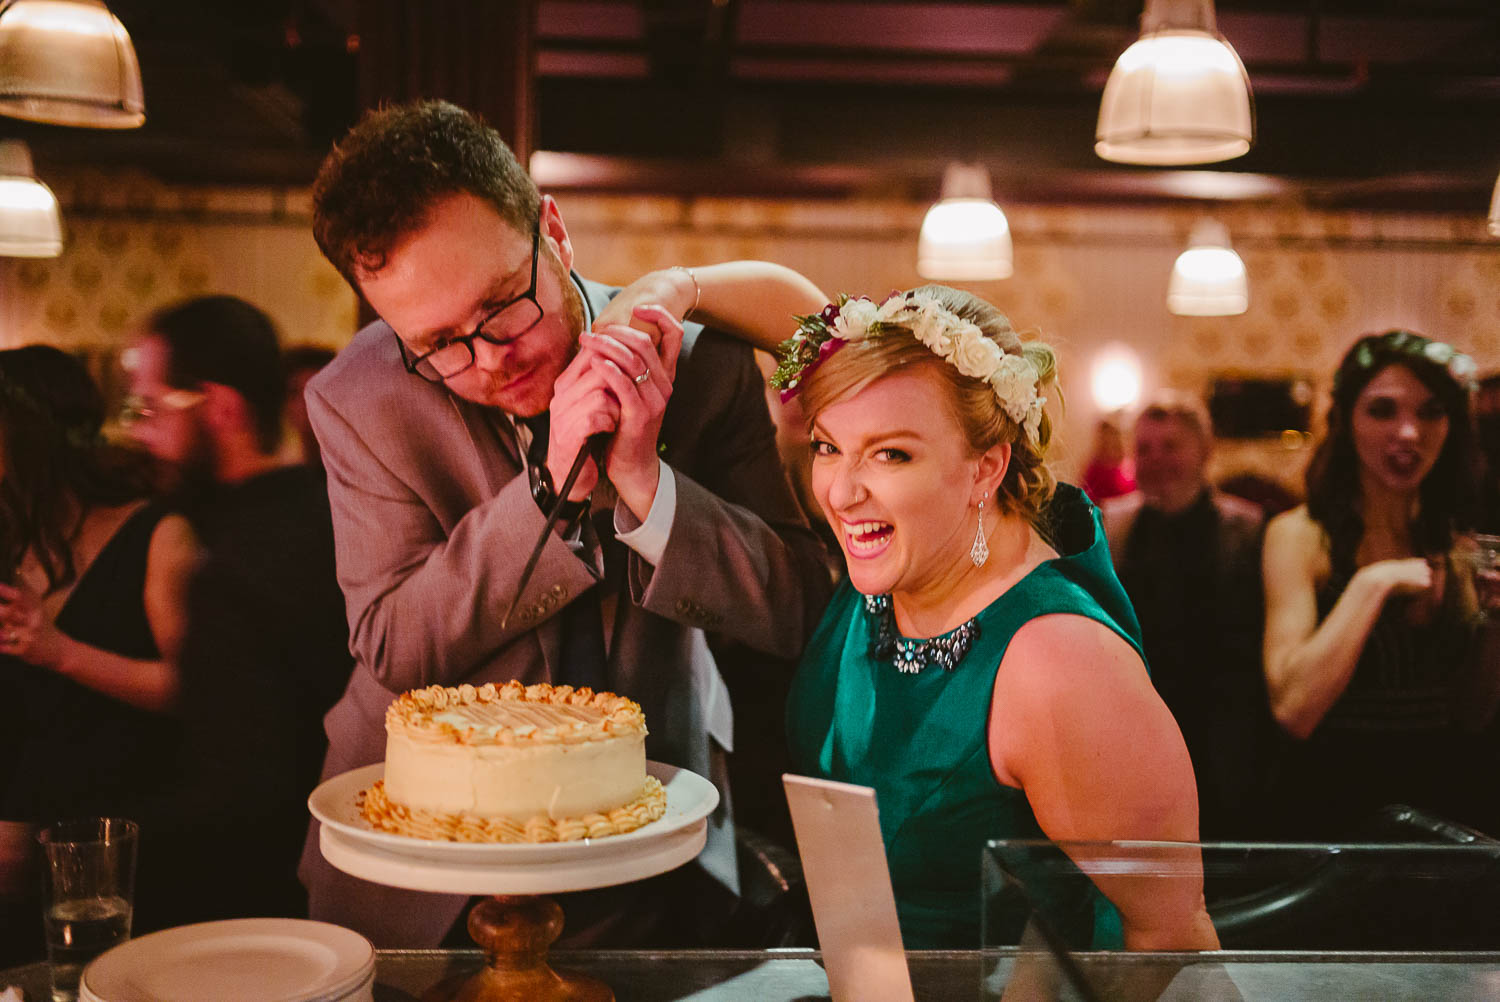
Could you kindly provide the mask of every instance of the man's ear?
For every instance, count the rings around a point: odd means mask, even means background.
[[[987,493],[992,499],[997,495],[999,486],[1003,480],[1012,456],[1012,445],[1009,441],[993,446],[980,455],[977,466],[974,486],[970,503],[975,504]]]
[[[574,258],[574,253],[566,227],[556,202],[551,195],[543,195],[541,200],[539,225],[541,236],[545,239],[550,239],[555,248],[556,253],[565,271],[571,271]]]
[[[248,405],[239,392],[223,384],[209,382],[202,385],[204,397],[202,408],[204,423],[220,436],[252,425]]]

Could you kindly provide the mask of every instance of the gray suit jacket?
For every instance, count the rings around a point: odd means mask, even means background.
[[[384,759],[384,710],[396,694],[415,687],[518,679],[527,684],[557,678],[560,642],[557,612],[588,588],[598,586],[615,608],[607,671],[609,687],[641,703],[650,729],[648,757],[708,774],[711,703],[701,630],[715,631],[780,658],[798,655],[831,591],[820,544],[805,523],[780,464],[759,374],[747,345],[689,324],[661,434],[662,457],[674,475],[678,502],[665,553],[655,568],[613,539],[603,541],[605,578],[598,585],[589,565],[553,533],[507,629],[499,626],[543,522],[511,435],[497,431],[494,414],[404,371],[392,329],[379,321],[364,329],[307,387],[307,408],[327,467],[340,583],[345,595],[356,668],[343,697],[324,719],[330,744],[324,778]],[[314,916],[358,928],[380,946],[434,946],[460,912],[464,898],[398,890],[360,881],[336,871],[320,857],[315,822],[301,864]],[[617,291],[578,279],[595,313]]]

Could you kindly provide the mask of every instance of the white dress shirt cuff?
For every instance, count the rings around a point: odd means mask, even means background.
[[[659,564],[666,548],[671,527],[675,516],[676,500],[675,478],[671,470],[664,461],[659,460],[659,478],[656,493],[645,521],[638,523],[634,515],[625,504],[616,504],[614,515],[614,526],[617,538],[633,550],[652,566]]]

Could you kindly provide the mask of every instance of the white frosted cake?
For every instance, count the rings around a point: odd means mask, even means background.
[[[410,691],[392,702],[386,713],[387,747],[384,778],[362,794],[361,814],[377,829],[420,838],[472,842],[549,842],[594,838],[627,832],[663,816],[666,794],[659,781],[646,775],[645,718],[638,703],[614,694],[540,684],[526,687],[514,681],[498,686],[431,687]]]

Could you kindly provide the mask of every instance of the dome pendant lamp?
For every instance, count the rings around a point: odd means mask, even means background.
[[[1251,148],[1255,137],[1254,116],[1248,76],[1236,52],[1217,31],[1213,0],[1145,0],[1141,36],[1119,58],[1106,83],[1100,105],[1095,150],[1100,157],[1114,162],[1160,166],[1211,163],[1241,156]]]
[[[1188,248],[1181,253],[1174,264],[1168,286],[1167,305],[1171,313],[1184,316],[1229,316],[1243,314],[1248,309],[1248,283],[1244,264],[1230,244],[1227,228],[1216,220],[1204,219],[1193,226]]]
[[[934,280],[977,281],[1005,279],[1013,274],[1013,247],[1008,222],[1002,210],[992,199],[988,173],[981,164],[952,163],[945,169],[940,200],[928,210],[920,230],[917,269],[921,276]]]
[[[58,125],[118,129],[139,127],[145,119],[141,74],[133,45],[122,23],[98,0],[0,0],[0,114],[22,119]]]

